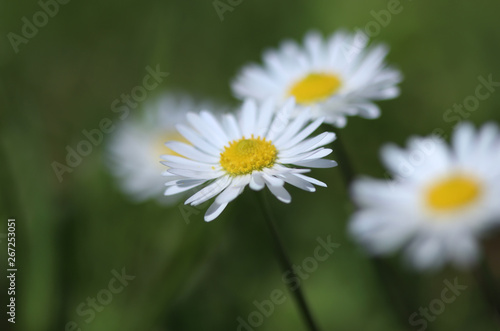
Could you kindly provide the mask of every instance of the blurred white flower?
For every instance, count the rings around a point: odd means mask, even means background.
[[[296,108],[292,99],[277,110],[272,100],[259,105],[253,100],[246,100],[237,117],[227,113],[220,122],[209,112],[203,111],[199,114],[190,113],[186,116],[191,127],[184,125],[177,125],[178,130],[192,145],[174,141],[165,144],[170,148],[184,157],[163,154],[164,164],[170,168],[165,173],[168,185],[164,195],[172,195],[207,184],[184,203],[196,206],[216,196],[215,200],[205,213],[205,221],[211,221],[218,217],[228,204],[243,192],[244,188],[249,185],[251,189],[258,191],[266,187],[281,201],[287,203],[291,202],[291,196],[284,187],[285,182],[310,192],[316,191],[314,185],[327,186],[318,180],[304,175],[310,169],[300,169],[295,167],[327,168],[336,166],[336,161],[322,159],[333,150],[320,147],[335,140],[335,133],[325,132],[312,138],[308,138],[321,124],[324,119],[320,118],[309,124],[310,112],[305,110],[291,122],[290,117]]]
[[[387,254],[405,245],[406,256],[417,269],[429,269],[441,267],[445,262],[450,262],[459,267],[468,267],[476,261],[480,252],[478,239],[487,233],[500,219],[500,134],[497,126],[493,124],[485,124],[477,133],[470,123],[459,125],[453,135],[451,148],[436,137],[409,139],[408,150],[403,150],[393,145],[389,145],[382,149],[382,159],[394,177],[401,179],[392,181],[369,179],[359,179],[353,185],[352,196],[361,209],[353,215],[350,229],[353,236],[373,254]]]
[[[376,118],[380,116],[380,109],[371,101],[395,98],[400,94],[397,85],[402,79],[400,72],[387,66],[384,61],[388,51],[387,47],[380,45],[366,47],[367,37],[347,33],[340,30],[325,41],[318,33],[313,32],[306,35],[303,47],[292,41],[285,41],[279,50],[269,50],[263,54],[264,66],[253,64],[243,68],[232,84],[233,91],[237,97],[261,100],[272,98],[280,103],[293,96],[299,106],[311,107],[313,117],[325,117],[325,122],[344,128],[347,122],[346,115],[357,115],[367,118]]]
[[[205,105],[195,102],[193,98],[185,94],[166,93],[145,104],[143,113],[137,114],[132,114],[122,122],[112,136],[108,145],[108,163],[110,171],[117,177],[119,184],[125,193],[134,201],[142,201],[152,198],[167,204],[175,203],[178,199],[164,197],[162,193],[164,189],[164,181],[161,175],[165,168],[160,162],[160,154],[177,154],[165,146],[165,142],[175,139],[185,141],[175,128],[176,124],[184,121],[186,113],[199,109]]]

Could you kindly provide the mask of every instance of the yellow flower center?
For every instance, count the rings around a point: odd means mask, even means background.
[[[473,178],[459,174],[444,179],[433,185],[428,189],[426,198],[428,206],[437,211],[453,211],[464,207],[476,201],[480,195],[482,190],[480,184]]]
[[[297,103],[306,104],[318,102],[323,100],[334,94],[338,90],[341,85],[341,82],[338,76],[332,74],[318,73],[310,73],[304,78],[293,85],[289,92],[290,96],[294,96]]]
[[[277,157],[277,149],[271,142],[259,137],[255,138],[253,136],[249,139],[243,138],[239,140],[235,140],[229,143],[229,147],[226,146],[220,157],[220,164],[231,176],[235,176],[249,174],[256,170],[261,170],[265,168],[273,166],[274,163]]]
[[[165,143],[169,141],[177,141],[185,143],[190,145],[192,144],[179,133],[177,131],[173,131],[158,136],[155,151],[155,157],[159,157],[159,155],[167,155],[182,156],[165,146]]]

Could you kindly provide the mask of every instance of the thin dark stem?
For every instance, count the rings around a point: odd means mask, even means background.
[[[336,129],[335,132],[337,138],[334,142],[334,148],[335,154],[341,170],[344,183],[348,192],[350,186],[354,179],[355,175],[355,171],[342,139],[341,134]]]
[[[397,273],[389,262],[381,258],[375,257],[370,259],[373,269],[385,295],[387,303],[389,304],[396,313],[397,318],[399,319],[401,324],[408,328],[408,319],[412,312],[410,308],[410,304],[407,301],[407,295],[404,295],[403,288]],[[356,175],[353,165],[343,141],[342,136],[339,131],[334,128],[337,138],[333,143],[333,147],[342,175],[342,176],[347,192],[350,192],[350,187]]]
[[[408,295],[405,290],[403,285],[401,284],[401,280],[398,276],[389,262],[379,257],[372,257],[370,261],[379,283],[382,284],[382,291],[385,295],[384,296],[387,303],[396,312],[395,314],[401,325],[408,329],[409,329],[409,319],[412,313],[410,306],[407,301]]]
[[[283,272],[291,273],[292,277],[297,277],[297,275],[292,267],[289,257],[286,253],[276,227],[272,210],[269,204],[269,199],[265,196],[266,192],[262,192],[262,194],[258,194],[258,200],[260,204],[268,227],[271,233],[276,252]],[[292,287],[289,287],[290,292],[292,293],[298,305],[307,326],[310,331],[317,331],[319,330],[313,318],[301,289],[300,285]]]
[[[495,279],[491,272],[486,260],[482,260],[482,261],[473,271],[473,275],[474,275],[480,289],[485,300],[490,306],[494,314],[494,318],[496,322],[500,324],[500,290],[498,286],[495,281]]]

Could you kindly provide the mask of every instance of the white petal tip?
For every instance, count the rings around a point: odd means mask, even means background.
[[[284,203],[291,203],[291,199],[288,199],[278,198],[278,200]]]

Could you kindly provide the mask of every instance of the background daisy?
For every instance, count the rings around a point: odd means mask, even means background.
[[[346,126],[346,116],[358,115],[367,118],[378,118],[381,110],[372,101],[395,98],[400,94],[397,84],[403,79],[399,71],[386,65],[385,58],[389,49],[382,45],[374,45],[367,47],[368,37],[360,33],[352,35],[341,30],[325,40],[316,31],[306,35],[303,47],[292,41],[285,41],[278,50],[267,50],[263,56],[263,66],[252,64],[243,68],[231,85],[236,96],[241,98],[250,97],[260,100],[272,98],[279,102],[283,102],[291,96],[295,97],[298,105],[312,108],[313,117],[325,116],[325,122],[341,127]]]
[[[176,141],[168,142],[167,146],[181,156],[163,155],[164,164],[170,168],[165,174],[167,181],[165,195],[173,195],[203,185],[208,184],[184,203],[196,206],[216,196],[215,200],[206,212],[205,220],[210,221],[216,218],[232,200],[242,193],[247,184],[252,189],[257,191],[266,187],[281,201],[287,203],[291,202],[291,196],[283,185],[287,183],[307,191],[315,192],[314,185],[327,186],[322,182],[303,174],[310,170],[295,167],[327,168],[336,166],[336,161],[324,159],[333,150],[321,147],[335,140],[335,133],[325,132],[312,138],[308,138],[321,124],[324,119],[320,118],[309,124],[310,112],[306,110],[291,122],[290,118],[295,106],[295,102],[291,99],[277,112],[273,101],[269,101],[259,106],[252,100],[246,101],[237,117],[230,114],[225,115],[222,121],[217,120],[209,111],[203,111],[199,114],[190,113],[187,117],[190,127],[178,124],[177,129],[192,145]]]
[[[166,168],[160,164],[160,154],[176,154],[165,146],[165,142],[174,139],[185,141],[175,128],[176,124],[184,121],[186,113],[202,107],[193,98],[185,94],[169,93],[160,96],[145,105],[143,113],[133,114],[122,122],[112,137],[108,145],[108,163],[110,171],[116,176],[119,184],[123,191],[128,194],[130,198],[136,201],[141,201],[152,198],[168,204],[178,200],[174,198],[167,199],[160,194],[164,189],[164,182],[161,174]]]
[[[411,133],[428,133],[430,128],[439,128],[447,135],[456,122],[466,117],[475,123],[500,120],[500,94],[497,86],[479,89],[481,95],[490,94],[475,111],[452,112],[454,103],[463,104],[464,98],[475,94],[479,76],[500,82],[500,56],[499,1],[403,1],[387,26],[382,26],[370,13],[383,13],[393,1],[258,1],[216,1],[233,8],[224,12],[222,23],[210,0],[127,2],[112,0],[104,5],[96,1],[60,4],[58,14],[42,27],[34,38],[22,36],[23,16],[30,20],[41,7],[20,1],[4,1],[2,23],[5,31],[25,38],[16,55],[6,35],[0,53],[0,65],[4,84],[0,84],[0,159],[2,163],[0,212],[5,218],[0,224],[0,234],[7,235],[7,216],[18,218],[20,276],[16,328],[25,331],[81,330],[104,331],[171,330],[204,330],[209,325],[221,330],[238,330],[237,318],[249,323],[259,310],[251,302],[269,300],[271,290],[281,289],[287,299],[258,327],[249,326],[259,331],[296,330],[302,327],[300,316],[280,279],[279,270],[266,242],[265,229],[246,208],[252,201],[244,196],[230,210],[235,222],[213,222],[208,227],[199,220],[211,201],[197,207],[184,206],[193,212],[188,225],[177,208],[163,208],[155,202],[130,204],[116,188],[118,182],[103,169],[104,144],[95,147],[76,168],[66,163],[67,145],[75,149],[84,136],[81,131],[96,128],[104,117],[110,118],[115,126],[122,119],[110,110],[110,103],[143,82],[146,65],[171,74],[153,91],[148,91],[147,101],[166,88],[180,90],[231,102],[229,83],[239,68],[250,61],[260,61],[262,50],[269,46],[277,47],[283,35],[298,41],[312,26],[322,31],[335,31],[344,25],[353,31],[375,26],[373,40],[390,44],[389,61],[404,70],[404,95],[390,102],[380,102],[384,116],[375,121],[353,118],[342,135],[356,171],[378,177],[382,170],[376,156],[380,145],[387,141],[404,142]],[[313,255],[318,235],[325,240],[328,235],[342,246],[307,279],[300,279],[321,330],[370,330],[397,331],[423,328],[409,325],[408,317],[398,326],[393,315],[396,310],[384,301],[383,292],[362,250],[354,249],[344,228],[351,209],[338,169],[314,172],[313,176],[329,185],[313,194],[288,186],[295,203],[290,206],[272,200],[278,227],[294,263],[301,266],[302,258]],[[468,272],[446,269],[432,277],[413,282],[406,271],[402,280],[414,294],[415,310],[440,297],[444,279],[457,279],[469,288],[428,325],[428,329],[499,331]],[[113,268],[120,273],[123,268],[136,278],[107,306],[95,301],[102,308],[89,325],[75,309],[107,287]],[[488,259],[495,274],[500,276],[500,237],[489,239]],[[72,168],[60,183],[50,164],[55,160]],[[7,246],[1,246],[0,259],[7,261]],[[8,289],[8,279],[2,276],[0,288]],[[8,330],[6,318],[0,328]]]
[[[468,266],[477,260],[479,253],[478,239],[489,229],[500,222],[500,205],[498,201],[500,194],[500,134],[497,126],[493,124],[485,124],[477,133],[471,124],[460,124],[454,133],[451,148],[436,137],[410,139],[407,150],[402,150],[390,144],[382,150],[382,158],[395,180],[360,179],[353,184],[352,197],[361,209],[353,216],[350,228],[355,238],[374,254],[385,254],[403,246],[408,257],[416,268],[427,268],[438,267],[449,261],[458,266]]]

